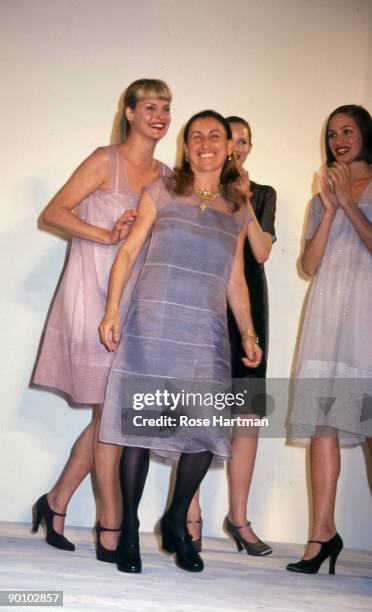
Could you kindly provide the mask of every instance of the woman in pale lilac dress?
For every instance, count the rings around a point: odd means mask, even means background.
[[[73,493],[90,471],[95,468],[100,504],[100,517],[96,527],[97,537],[97,559],[114,563],[120,520],[117,507],[118,467],[121,447],[98,442],[98,432],[105,387],[112,356],[99,342],[98,327],[103,315],[110,271],[118,249],[128,231],[128,224],[133,220],[142,187],[161,175],[170,174],[170,170],[154,158],[155,145],[166,133],[169,125],[171,93],[166,83],[152,79],[141,79],[131,84],[125,92],[121,122],[121,144],[97,148],[78,168],[49,204],[43,214],[44,224],[59,228],[73,236],[67,264],[48,319],[34,376],[33,383],[62,391],[76,403],[96,405],[93,420],[84,430],[73,446],[69,460],[54,487],[36,502],[34,532],[43,519],[46,525],[47,542],[53,546],[67,550],[74,550],[75,546],[63,536],[64,520],[67,506]],[[120,305],[123,320],[145,255],[145,250],[140,256]]]
[[[257,368],[247,368],[242,361],[243,351],[240,333],[230,309],[228,309],[228,322],[231,350],[231,372],[235,385],[235,392],[247,384],[249,378],[250,397],[260,397],[259,405],[255,402],[235,410],[241,414],[264,417],[266,413],[265,395],[266,391],[265,379],[267,366],[269,322],[268,294],[264,263],[270,255],[272,244],[276,239],[274,226],[276,205],[276,192],[271,186],[259,184],[251,180],[243,165],[252,148],[252,134],[250,126],[246,120],[237,116],[231,116],[226,118],[231,127],[234,144],[234,155],[242,176],[241,186],[245,190],[248,199],[247,204],[252,218],[244,245],[244,270],[250,296],[253,322],[263,353],[261,362]],[[244,549],[249,555],[264,556],[272,553],[272,548],[257,537],[247,517],[248,498],[253,475],[258,444],[259,426],[242,427],[236,426],[233,431],[232,446],[232,458],[227,467],[229,491],[229,511],[224,521],[224,529],[235,542],[239,551]],[[202,546],[202,522],[198,491],[190,506],[188,514],[188,528],[196,548],[200,553]]]
[[[369,113],[360,106],[348,105],[332,111],[326,126],[325,139],[328,167],[321,173],[320,192],[311,201],[302,266],[307,275],[315,276],[308,300],[298,359],[293,396],[293,409],[291,419],[294,438],[311,437],[310,450],[310,465],[313,513],[311,536],[302,560],[288,565],[287,570],[304,573],[316,573],[325,559],[330,558],[329,572],[334,574],[336,561],[343,545],[341,537],[337,532],[334,516],[337,484],[340,468],[340,443],[351,444],[365,440],[372,455],[372,325],[372,122]]]
[[[127,240],[116,257],[111,276],[105,317],[100,327],[101,340],[111,350],[117,350],[108,380],[100,433],[100,440],[125,445],[121,462],[121,482],[123,498],[123,524],[118,549],[118,570],[126,572],[141,572],[138,509],[148,470],[150,449],[164,456],[179,457],[176,481],[172,501],[161,521],[162,542],[165,551],[175,553],[177,566],[185,570],[199,573],[203,568],[203,561],[193,546],[186,528],[186,514],[193,495],[207,471],[213,457],[223,460],[230,458],[230,430],[214,424],[213,416],[221,416],[221,412],[205,400],[210,396],[220,399],[229,390],[231,371],[226,309],[228,300],[243,338],[246,365],[257,366],[262,355],[252,325],[248,291],[244,277],[243,246],[250,218],[245,195],[238,187],[240,174],[232,155],[231,128],[224,118],[213,111],[205,111],[190,118],[184,132],[184,160],[173,179],[159,179],[146,188],[140,202],[135,223]],[[119,346],[120,326],[119,299],[135,260],[151,231],[151,239],[146,259],[135,290]],[[166,394],[182,395],[182,391],[199,394],[199,401],[183,399],[176,407],[162,400]],[[137,411],[140,401],[150,406],[147,410]],[[191,418],[205,419],[200,427]],[[145,426],[143,418],[151,418],[153,422]],[[151,401],[159,393],[159,401]]]

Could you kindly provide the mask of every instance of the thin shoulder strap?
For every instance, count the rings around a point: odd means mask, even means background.
[[[109,189],[117,190],[119,186],[120,157],[120,154],[116,145],[110,145],[106,147],[108,159]]]
[[[160,169],[159,177],[160,176],[170,176],[172,175],[172,171],[167,165],[162,162],[159,161]]]

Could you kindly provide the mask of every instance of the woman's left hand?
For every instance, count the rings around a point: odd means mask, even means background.
[[[262,357],[262,350],[256,341],[255,337],[246,337],[243,341],[243,346],[246,356],[242,360],[245,366],[255,368],[260,364]]]
[[[352,205],[353,201],[351,190],[351,186],[350,169],[348,165],[344,163],[340,162],[334,162],[328,170],[328,175],[330,176],[333,186],[335,195],[336,195],[339,205],[344,208]]]

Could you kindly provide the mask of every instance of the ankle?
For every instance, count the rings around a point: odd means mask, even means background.
[[[102,528],[111,529],[119,529],[121,525],[120,521],[118,517],[106,516],[108,515],[101,514],[100,518],[99,518],[98,522]]]
[[[234,526],[244,525],[249,522],[246,516],[246,512],[238,512],[234,513],[233,511],[229,511],[227,517]]]
[[[69,500],[68,500],[63,496],[57,492],[52,491],[51,492],[47,494],[47,499],[49,507],[54,511],[60,513],[66,513],[67,506]]]
[[[311,540],[327,541],[335,535],[337,531],[336,527],[334,523],[330,523],[326,525],[314,526],[310,539]]]

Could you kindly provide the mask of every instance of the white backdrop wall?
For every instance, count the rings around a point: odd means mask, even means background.
[[[32,502],[52,485],[67,458],[72,443],[91,417],[90,409],[72,409],[60,396],[28,387],[41,331],[65,256],[66,240],[38,228],[38,213],[80,161],[97,146],[109,143],[120,94],[131,81],[144,76],[164,78],[174,90],[173,121],[169,134],[158,148],[158,157],[172,166],[175,160],[176,139],[184,122],[195,112],[210,106],[224,114],[241,114],[252,123],[254,147],[247,165],[254,180],[274,185],[278,192],[277,241],[267,268],[271,307],[270,377],[289,377],[302,305],[308,284],[297,271],[305,211],[315,186],[314,175],[321,163],[321,130],[328,113],[342,103],[360,103],[372,111],[371,69],[372,47],[371,23],[372,6],[369,0],[262,0],[190,0],[186,3],[169,0],[66,0],[62,3],[45,0],[1,0],[1,61],[3,93],[1,164],[2,172],[1,257],[2,367],[0,449],[2,498],[0,520],[29,521]],[[269,540],[301,542],[307,538],[308,508],[304,449],[286,446],[284,439],[261,440],[249,512],[257,532]],[[337,523],[347,546],[372,549],[371,498],[362,448],[344,449],[337,507]],[[209,472],[202,491],[205,532],[211,535],[222,535],[221,524],[226,508],[226,486],[223,468]],[[170,467],[153,461],[141,509],[142,529],[150,531],[164,508]],[[69,507],[68,524],[91,526],[95,520],[95,507],[89,478],[76,493]]]

